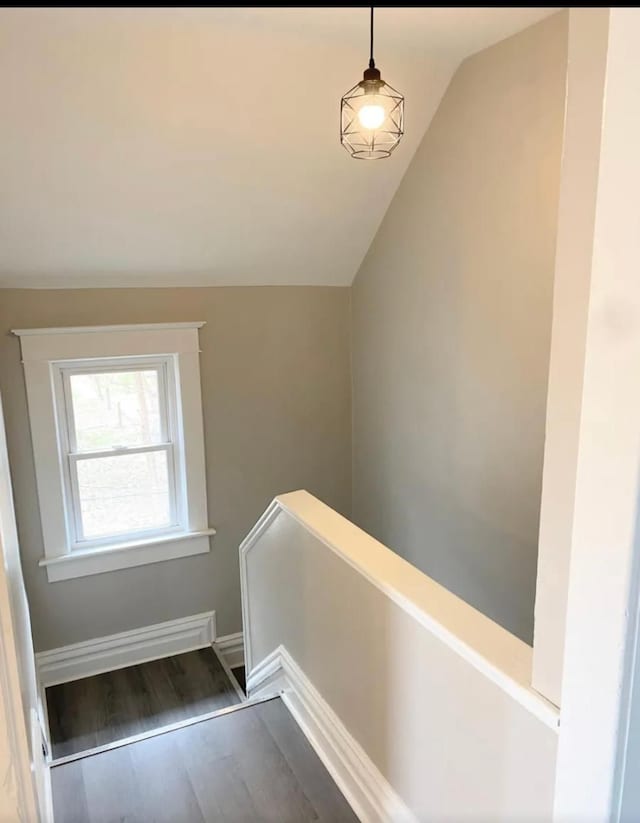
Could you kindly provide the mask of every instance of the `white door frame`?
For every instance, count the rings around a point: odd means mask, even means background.
[[[53,816],[49,768],[45,765],[38,714],[34,656],[18,547],[2,405],[0,397],[0,701],[0,819],[15,820],[25,823],[53,823]],[[19,611],[23,611],[24,624],[18,632]],[[16,609],[16,603],[22,603],[21,610]]]

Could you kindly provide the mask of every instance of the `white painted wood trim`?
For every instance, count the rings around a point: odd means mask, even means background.
[[[594,229],[599,187],[599,162],[602,135],[607,54],[609,8],[571,8],[569,13],[567,89],[558,210],[548,379],[535,598],[532,685],[554,704],[561,706],[562,678],[577,472],[584,383],[584,357],[590,301],[591,272],[594,248]]]
[[[199,329],[205,325],[207,321],[191,321],[187,322],[138,324],[130,324],[98,326],[64,327],[19,329],[12,329],[11,333],[19,337],[28,336],[66,334],[141,331],[179,329]]]
[[[161,544],[168,544],[185,540],[208,536],[215,536],[216,530],[212,528],[191,532],[177,532],[172,534],[162,535],[147,539],[130,541],[113,545],[107,545],[85,550],[74,550],[73,557],[78,558],[87,558],[121,552],[129,552],[133,549],[151,547]],[[67,562],[70,558],[65,555],[55,557],[43,558],[38,562],[40,566],[54,565]]]
[[[0,818],[15,819],[25,822],[53,823],[53,805],[49,773],[42,750],[41,724],[39,715],[37,678],[31,634],[31,625],[21,566],[3,414],[2,403],[0,397]]]
[[[244,642],[243,632],[239,632],[217,638],[215,645],[217,650],[231,669],[245,665]]]
[[[16,815],[19,821],[38,820],[38,801],[36,795],[28,738],[24,722],[25,716],[20,687],[20,679],[13,627],[10,611],[9,594],[5,584],[4,567],[0,571],[0,768],[0,806],[0,814]],[[3,561],[2,546],[0,542],[0,561]]]
[[[559,709],[531,688],[532,648],[440,585],[306,491],[298,491],[276,497],[240,546],[240,572],[247,669],[252,672],[255,666],[251,645],[251,619],[247,583],[247,555],[276,518],[284,513],[293,518],[425,628],[549,727],[557,732],[559,727]]]
[[[283,647],[279,646],[255,666],[252,670],[247,672],[247,694],[248,698],[275,696],[282,692],[286,686],[285,674],[281,660],[281,651]]]
[[[119,332],[111,331],[100,333],[98,329],[87,331],[78,330],[67,333],[62,329],[51,335],[44,334],[20,336],[20,344],[23,363],[74,361],[87,358],[104,359],[124,357],[137,357],[199,352],[199,333],[197,328],[178,328],[162,329],[141,327]]]
[[[39,562],[40,566],[46,567],[49,582],[54,582],[128,568],[206,553],[210,551],[210,537],[215,535],[215,528],[195,532],[178,534],[141,541],[84,551],[75,551],[69,554],[42,558]]]
[[[48,727],[45,733],[41,725],[40,719],[36,710],[32,709],[30,713],[31,719],[31,750],[36,753],[37,760],[32,768],[35,780],[36,794],[38,799],[40,812],[40,823],[54,823],[53,797],[48,756],[49,748],[45,752],[43,748],[43,735],[48,734]],[[49,747],[48,739],[45,746]]]
[[[61,469],[61,460],[58,449],[58,431],[56,423],[54,394],[49,365],[45,362],[26,362],[24,369],[37,488],[44,549],[46,555],[51,557],[65,553],[67,540],[63,475]]]
[[[36,663],[40,681],[46,687],[141,663],[211,646],[216,638],[215,611],[211,611],[74,644],[42,652],[36,653]]]
[[[184,473],[184,483],[186,491],[187,527],[191,532],[209,527],[206,476],[204,430],[199,358],[198,349],[177,354],[177,373],[180,402],[177,411],[182,433],[180,444],[183,453]]]
[[[277,688],[282,690],[282,698],[285,704],[337,785],[362,823],[418,823],[417,819],[387,781],[284,647],[280,646],[259,664],[252,673],[250,695],[268,693]]]
[[[51,582],[204,553],[210,549],[209,541],[199,536],[211,533],[208,520],[199,355],[198,322],[186,323],[56,329],[51,336],[41,329],[20,338],[25,376],[45,557],[42,563]],[[134,546],[127,549],[126,555],[114,549],[108,554],[71,551],[75,535],[69,525],[68,509],[70,502],[62,467],[67,457],[57,404],[53,376],[60,363],[87,359],[103,359],[171,356],[173,380],[169,400],[175,419],[176,486],[178,503],[181,508],[182,542],[156,542],[153,546],[133,540]],[[173,540],[177,534],[167,533],[164,537]]]
[[[281,513],[283,509],[278,498],[275,498],[251,530],[240,546],[240,560],[239,564],[240,570],[241,598],[244,632],[244,644],[245,662],[247,677],[250,671],[254,670],[255,665],[252,654],[251,635],[251,619],[247,577],[247,556],[249,552],[257,542],[262,534],[266,531]]]

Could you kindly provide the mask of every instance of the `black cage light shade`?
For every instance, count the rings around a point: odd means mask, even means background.
[[[356,84],[341,99],[341,143],[355,159],[380,159],[389,157],[402,138],[404,129],[404,97],[397,91],[382,79],[380,71],[376,68],[373,56],[373,18],[374,10],[371,6],[370,43],[370,55],[369,66],[364,73],[363,80]]]

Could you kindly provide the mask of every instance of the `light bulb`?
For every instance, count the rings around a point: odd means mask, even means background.
[[[379,128],[384,122],[386,115],[385,109],[382,105],[374,104],[369,104],[361,107],[358,112],[358,119],[363,128],[373,130]]]

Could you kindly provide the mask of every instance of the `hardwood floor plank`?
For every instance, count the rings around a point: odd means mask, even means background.
[[[81,767],[88,808],[88,815],[86,823],[119,823],[125,819],[128,823],[147,823],[148,819],[145,815],[144,802],[144,787],[140,786],[134,776],[129,748],[125,747],[100,754],[100,761],[96,758],[87,758],[78,762]],[[54,810],[56,823],[67,823],[65,806],[59,802],[56,793],[56,785],[54,781]],[[123,813],[123,801],[126,797],[126,813]],[[58,777],[55,767],[52,771],[52,777]],[[68,767],[63,765],[62,770]]]
[[[52,771],[52,787],[54,795],[55,819],[57,823],[87,823],[89,819],[89,812],[81,761],[76,761],[56,771]]]
[[[268,733],[258,714],[249,709],[240,711],[226,717],[217,718],[214,725],[210,722],[205,730],[208,745],[216,745],[222,753],[233,758],[238,765],[239,774],[249,790],[253,803],[260,812],[259,820],[271,823],[300,823],[319,820],[318,816],[272,737]]]
[[[240,700],[230,680],[215,653],[201,653],[206,650],[200,650],[184,657],[182,663],[184,670],[184,678],[177,681],[177,691],[184,702],[188,701],[193,705],[198,707],[198,713],[204,713],[237,704]]]
[[[199,802],[190,780],[176,740],[176,732],[145,740],[126,748],[130,749],[134,778],[139,787],[143,788],[143,808],[146,821],[157,823],[176,823],[183,821],[190,823],[205,823],[206,819],[202,813]]]
[[[81,750],[91,748],[97,745],[97,736],[96,731],[99,721],[97,713],[101,702],[91,678],[87,678],[72,684],[66,683],[56,687],[56,700],[48,702],[48,710],[51,727],[52,753],[55,757],[68,755]]]
[[[187,700],[183,702],[177,692],[174,680],[174,658],[167,658],[125,670],[130,699],[133,704],[131,711],[136,710],[140,731],[145,731],[169,724],[198,713],[196,708]]]
[[[102,745],[124,736],[137,733],[145,729],[140,721],[142,708],[140,695],[130,687],[129,669],[121,669],[93,678],[86,678],[92,681],[96,692],[95,701],[91,709],[94,715],[94,721],[96,728],[97,745]],[[87,723],[91,720],[88,716]]]
[[[206,821],[214,820],[223,823],[243,823],[250,820],[260,821],[260,813],[255,807],[248,787],[243,779],[237,762],[232,755],[224,754],[221,748],[216,745],[217,735],[215,729],[210,733],[205,722],[193,728],[193,733],[186,735],[176,735],[181,756]]]

